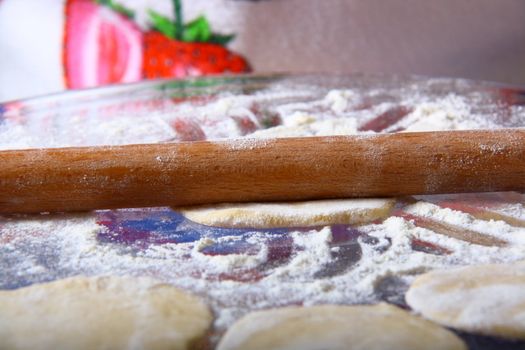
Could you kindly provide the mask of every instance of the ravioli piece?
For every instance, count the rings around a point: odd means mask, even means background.
[[[444,325],[468,332],[514,339],[525,339],[525,264],[497,264],[479,265],[434,271],[419,276],[412,284],[406,295],[406,301],[412,308],[426,318]]]
[[[338,349],[344,350],[351,349],[373,350],[394,349],[404,350],[427,349],[467,350],[465,344],[453,333],[433,323],[420,318],[389,304],[382,303],[375,305],[346,306],[330,305],[307,307],[291,307],[253,312],[244,317],[232,326],[219,343],[218,350],[257,349],[305,350]]]
[[[120,277],[75,277],[44,284],[39,284],[15,290],[0,291],[0,348],[5,349],[187,349],[202,340],[211,324],[212,316],[207,306],[198,298],[167,284],[144,278]]]
[[[202,206],[175,209],[179,211],[190,220],[204,225],[233,228],[265,228],[319,226],[338,224],[361,224],[366,223],[387,217],[393,207],[395,201],[391,199],[335,199],[331,200],[322,200],[298,202],[263,203],[245,203]]]

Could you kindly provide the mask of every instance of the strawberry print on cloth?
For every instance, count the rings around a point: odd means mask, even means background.
[[[246,59],[224,47],[233,39],[235,35],[225,35],[212,32],[210,24],[203,15],[187,23],[183,23],[181,4],[180,0],[173,0],[174,19],[152,10],[148,10],[149,28],[143,30],[134,22],[135,12],[112,0],[67,0],[65,8],[65,22],[63,55],[64,77],[67,88],[83,88],[115,83],[124,83],[138,81],[142,79],[197,76],[226,73],[242,73],[251,71]]]

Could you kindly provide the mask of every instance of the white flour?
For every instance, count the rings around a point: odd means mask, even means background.
[[[525,209],[523,204],[519,203],[515,203],[513,204],[508,204],[504,206],[497,209],[496,211],[499,213],[511,216],[517,218],[521,220],[525,220]]]
[[[421,131],[444,130],[456,130],[479,129],[484,128],[489,129],[498,128],[497,123],[493,122],[488,119],[473,112],[469,101],[463,97],[454,94],[450,94],[438,100],[432,101],[426,101],[417,105],[412,112],[405,119],[398,123],[395,127],[401,126],[406,128],[406,131]]]
[[[206,299],[216,314],[215,326],[219,332],[250,310],[293,304],[339,303],[344,304],[369,303],[382,299],[400,303],[406,284],[421,272],[442,267],[493,262],[510,262],[525,259],[525,229],[497,220],[481,220],[461,211],[442,208],[434,204],[421,202],[405,207],[406,213],[486,234],[506,241],[509,245],[498,247],[477,245],[420,227],[410,220],[395,215],[382,222],[346,230],[339,227],[308,228],[287,233],[249,232],[242,236],[237,233],[214,236],[210,228],[201,227],[201,237],[193,242],[147,244],[143,247],[101,241],[98,233],[107,229],[97,224],[97,214],[42,216],[23,218],[5,218],[0,221],[0,286],[8,288],[80,274],[95,275],[124,274],[152,276],[192,291]],[[76,117],[59,125],[60,134],[47,133],[45,128],[38,134],[39,126],[29,126],[9,120],[0,125],[0,149],[95,144],[115,144],[178,140],[187,137],[217,139],[244,136],[262,138],[293,136],[313,136],[357,133],[362,124],[391,109],[399,99],[411,112],[388,126],[385,130],[426,130],[500,127],[489,115],[469,108],[475,96],[449,94],[432,97],[415,93],[417,87],[410,86],[398,91],[322,90],[256,92],[250,96],[228,96],[200,104],[184,103],[170,105],[167,111],[138,119],[120,117],[107,120]],[[525,210],[521,202],[498,207],[499,211],[514,218],[525,219]],[[207,251],[216,246],[234,245],[242,243],[246,250],[214,255]],[[273,241],[289,251],[282,260],[272,261]],[[513,107],[510,119],[524,126],[525,110]],[[262,129],[276,114],[280,120],[280,126]],[[248,148],[258,141],[246,140],[245,144],[237,143],[237,147]],[[414,249],[415,242],[424,242],[422,248]],[[341,229],[346,238],[338,241]]]
[[[407,213],[415,214],[422,217],[432,218],[441,222],[448,223],[463,228],[496,237],[509,242],[525,245],[525,230],[520,227],[514,227],[502,221],[494,220],[477,220],[469,214],[458,211],[440,207],[430,203],[419,202],[419,203],[409,206],[405,209]],[[514,206],[514,214],[519,216],[524,214],[523,207]]]
[[[223,329],[248,310],[274,306],[301,303],[308,305],[322,303],[370,303],[378,300],[377,289],[383,279],[395,276],[408,282],[416,274],[429,270],[448,266],[495,262],[508,262],[525,259],[525,247],[521,244],[513,244],[507,247],[484,247],[437,234],[429,230],[417,227],[409,221],[395,216],[380,224],[366,225],[359,228],[362,234],[355,243],[349,242],[339,246],[333,244],[333,231],[328,227],[317,230],[291,232],[293,251],[289,260],[281,265],[263,269],[268,256],[268,235],[254,232],[246,241],[259,248],[250,254],[208,255],[202,253],[203,249],[217,243],[217,239],[204,237],[196,242],[154,245],[135,254],[119,245],[98,243],[96,233],[102,229],[91,214],[56,217],[46,219],[12,220],[4,223],[0,231],[2,240],[2,264],[11,264],[3,270],[4,277],[23,276],[30,283],[78,274],[96,275],[113,274],[151,275],[195,292],[208,300],[217,314],[216,327]],[[332,254],[350,244],[359,246],[361,258],[353,265],[346,266],[340,273],[319,278],[315,275],[339,259]],[[450,250],[449,255],[437,255],[413,250],[411,243],[414,237]],[[240,274],[244,271],[251,272],[261,269],[263,278],[252,281],[221,280],[215,277],[224,274]],[[502,235],[520,243],[524,229]],[[221,242],[240,240],[238,235],[220,237]],[[462,213],[452,213],[447,217],[458,220],[462,217]],[[487,222],[472,219],[471,224],[476,227]],[[49,257],[41,261],[34,257],[46,253]],[[439,215],[428,214],[439,220]]]

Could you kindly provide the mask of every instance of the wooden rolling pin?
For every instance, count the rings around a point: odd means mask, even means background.
[[[368,136],[346,136],[274,139],[267,140],[249,139],[215,142],[191,142],[97,147],[0,151],[0,213],[23,213],[90,210],[108,208],[165,206],[184,206],[219,202],[282,201],[350,197],[379,197],[417,194],[525,190],[525,130],[509,129],[496,131],[454,131],[387,134]]]

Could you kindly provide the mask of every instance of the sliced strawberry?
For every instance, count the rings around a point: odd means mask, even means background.
[[[139,28],[127,17],[104,6],[97,4],[91,0],[68,0],[65,9],[65,21],[63,58],[65,82],[68,88],[82,88],[114,83],[131,82],[140,80],[142,63],[142,34]]]

